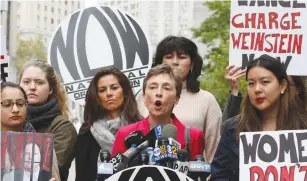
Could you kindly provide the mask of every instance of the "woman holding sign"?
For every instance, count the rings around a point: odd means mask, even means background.
[[[246,99],[245,100],[242,115],[231,118],[227,121],[220,141],[218,147],[211,165],[211,181],[218,181],[227,180],[235,181],[239,180],[239,134],[243,132],[268,131],[283,130],[307,129],[307,116],[301,113],[298,109],[297,103],[291,94],[291,90],[287,74],[280,61],[277,60],[267,55],[263,55],[249,63],[246,72],[246,80],[248,83]]]
[[[136,102],[129,80],[121,71],[116,68],[102,68],[93,78],[90,83],[85,101],[84,117],[85,123],[81,126],[77,140],[76,149],[76,181],[95,181],[97,176],[97,162],[100,162],[99,155],[100,150],[105,150],[111,153],[115,139],[115,135],[120,127],[137,122],[142,119],[138,111]]]
[[[27,96],[24,90],[17,84],[9,82],[1,82],[1,131],[27,132],[36,132],[31,123],[25,121],[27,111],[27,107],[28,103],[27,100]],[[10,170],[10,168],[3,168],[1,164],[1,179],[8,181],[13,180],[22,180],[18,174],[23,170],[14,169],[16,170]],[[53,178],[49,181],[60,181],[60,178],[58,169],[56,156],[54,154],[53,158],[52,171],[52,176]],[[5,147],[1,147],[1,158],[3,162],[3,165],[7,163],[4,160],[6,152]],[[5,169],[8,169],[9,173],[5,173]],[[13,151],[8,151],[7,154],[13,153]],[[13,145],[17,147],[19,145]],[[30,178],[27,179],[30,180]]]
[[[19,79],[19,84],[26,92],[29,104],[27,108],[27,116],[26,120],[32,124],[37,132],[44,133],[50,133],[54,134],[54,146],[57,157],[61,179],[62,181],[66,181],[68,179],[69,169],[74,158],[74,150],[77,134],[73,124],[68,119],[68,110],[66,92],[60,80],[51,66],[45,62],[37,60],[38,61],[29,61],[22,68]]]

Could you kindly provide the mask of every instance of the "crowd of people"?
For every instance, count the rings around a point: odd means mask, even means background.
[[[19,77],[18,84],[7,82],[1,82],[1,131],[50,133],[54,134],[54,152],[52,170],[52,180],[67,181],[71,163],[75,158],[76,174],[76,181],[95,181],[97,176],[97,163],[100,150],[107,150],[113,155],[117,153],[124,153],[127,149],[123,140],[133,131],[139,130],[146,134],[157,125],[173,124],[177,129],[177,140],[183,149],[189,150],[191,160],[197,155],[202,155],[206,161],[211,163],[211,180],[215,181],[228,180],[239,180],[239,141],[238,137],[241,132],[307,129],[307,109],[306,90],[302,77],[296,76],[288,76],[280,61],[267,55],[263,55],[249,63],[247,69],[231,65],[225,69],[225,78],[230,87],[226,105],[223,112],[212,93],[201,89],[198,79],[201,74],[203,62],[196,45],[190,40],[184,37],[168,36],[158,44],[152,66],[144,80],[142,94],[135,97],[128,78],[121,71],[116,68],[105,67],[95,74],[90,83],[85,100],[84,111],[84,121],[79,130],[76,130],[68,116],[67,96],[61,81],[51,66],[43,61],[29,61],[23,67]],[[245,76],[247,83],[247,90],[245,99],[239,89],[239,79]],[[189,129],[189,135],[190,143],[186,145],[185,129]],[[1,178],[6,176],[1,174]]]

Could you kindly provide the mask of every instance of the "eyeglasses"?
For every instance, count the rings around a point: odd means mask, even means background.
[[[19,109],[25,109],[27,107],[28,103],[26,100],[17,100],[16,102],[10,101],[3,101],[1,102],[1,106],[2,110],[9,111],[11,111],[14,105],[15,104],[18,108]]]

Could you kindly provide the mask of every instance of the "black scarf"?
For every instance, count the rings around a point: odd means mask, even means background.
[[[27,122],[25,122],[21,131],[22,132],[35,132],[35,130],[31,123]]]
[[[29,105],[27,109],[27,116],[26,120],[31,123],[36,130],[42,127],[43,126],[49,125],[53,120],[55,117],[61,114],[59,105],[56,103],[56,99],[54,98],[53,98],[44,104],[41,104]]]

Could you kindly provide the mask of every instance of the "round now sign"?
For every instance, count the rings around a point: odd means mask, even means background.
[[[48,61],[61,77],[68,95],[73,100],[83,104],[87,89],[92,78],[102,67],[107,67],[112,66],[117,68],[123,72],[129,79],[135,94],[137,94],[142,88],[144,78],[149,70],[152,63],[152,53],[149,40],[139,23],[131,16],[123,12],[116,8],[107,6],[99,6],[82,9],[77,11],[68,16],[58,27],[55,31],[48,47]]]

